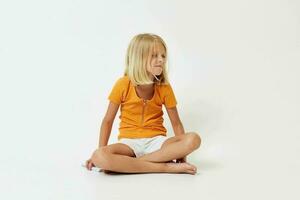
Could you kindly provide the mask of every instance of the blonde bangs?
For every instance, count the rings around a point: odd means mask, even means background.
[[[128,47],[126,57],[126,66],[124,74],[126,76],[128,76],[134,85],[140,85],[157,83],[158,85],[163,84],[168,84],[169,82],[167,74],[167,47],[165,43],[162,38],[153,34],[149,34],[140,34],[135,36],[131,41]],[[161,43],[164,46],[166,55],[166,61],[164,67],[163,65],[163,70],[162,74],[158,76],[160,81],[154,80],[153,82],[149,76],[147,70],[147,66],[148,62],[157,43]]]

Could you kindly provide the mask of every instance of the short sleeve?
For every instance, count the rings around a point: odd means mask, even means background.
[[[164,97],[164,103],[167,108],[171,108],[176,106],[177,104],[176,98],[172,88],[170,84],[169,84],[167,85],[166,85],[164,93],[165,94]]]
[[[112,89],[108,97],[108,99],[112,102],[117,104],[121,104],[123,95],[124,93],[125,87],[126,89],[126,84],[123,78],[121,78],[117,80]]]

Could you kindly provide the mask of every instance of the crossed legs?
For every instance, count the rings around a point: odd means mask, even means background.
[[[93,153],[92,157],[92,161],[96,166],[106,170],[117,172],[126,173],[185,173],[196,174],[196,167],[190,164],[186,163],[165,163],[171,160],[181,158],[189,154],[195,150],[200,147],[201,140],[198,134],[192,132],[180,136],[176,136],[172,137],[165,141],[161,148],[156,151],[138,158],[135,158],[135,154],[131,148],[124,144],[116,143],[118,144],[112,144],[98,149]]]

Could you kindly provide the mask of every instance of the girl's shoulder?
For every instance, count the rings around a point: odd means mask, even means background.
[[[172,87],[170,83],[165,83],[167,84],[157,84],[157,87],[158,89],[163,91],[172,89]]]
[[[173,96],[174,92],[173,89],[171,85],[171,83],[166,83],[168,84],[163,84],[157,85],[157,90],[160,97],[164,98],[164,97],[169,95],[172,94]]]
[[[124,76],[119,78],[115,81],[115,82],[113,87],[110,93],[109,98],[112,101],[118,104],[120,104],[127,95],[127,94],[129,90],[130,82],[128,78],[129,77]]]
[[[119,78],[118,78],[115,83],[115,86],[119,87],[123,87],[128,85],[130,82],[130,78],[129,80],[128,76],[123,76]]]
[[[126,76],[119,77],[117,80],[117,82],[121,82],[124,83],[125,82],[129,82],[130,81],[129,77],[125,75]]]

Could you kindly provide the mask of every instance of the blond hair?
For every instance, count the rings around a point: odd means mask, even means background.
[[[140,34],[133,37],[128,47],[126,57],[126,66],[124,74],[126,77],[127,75],[134,85],[140,85],[156,83],[159,85],[162,84],[168,84],[169,82],[167,72],[167,47],[165,43],[161,37],[157,35],[148,33]],[[148,74],[147,69],[148,62],[150,58],[155,46],[158,42],[163,45],[165,49],[166,57],[166,61],[163,67],[162,75],[158,75],[159,81],[155,79],[154,82]]]

